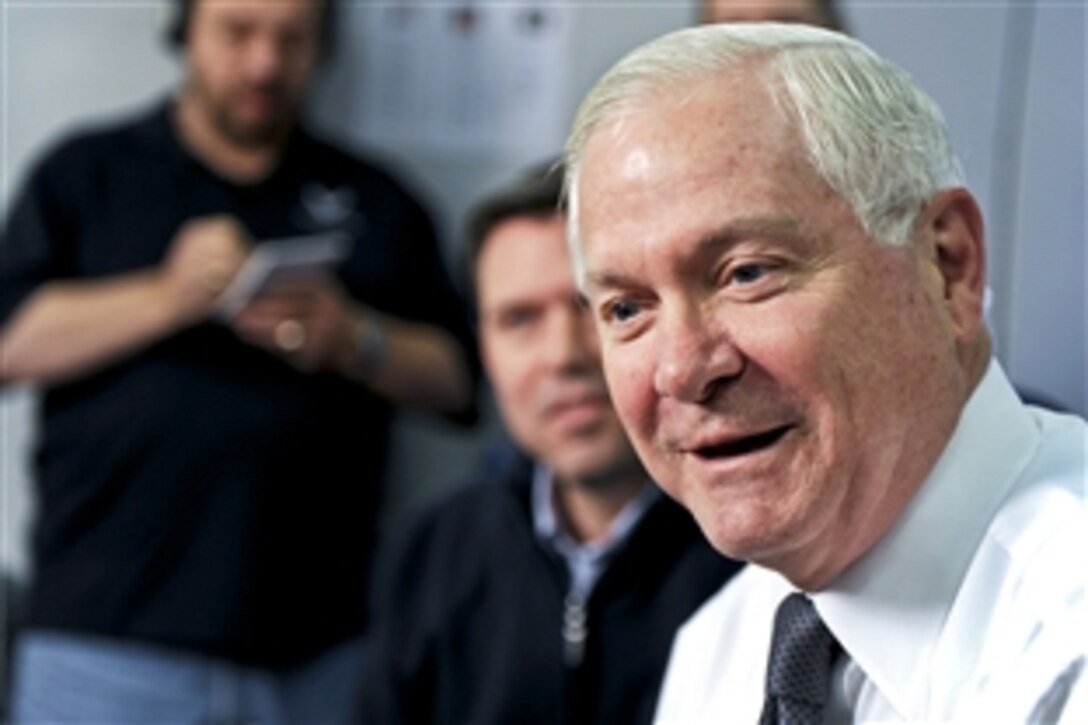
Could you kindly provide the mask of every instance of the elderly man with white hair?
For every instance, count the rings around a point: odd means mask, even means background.
[[[832,32],[798,25],[732,24],[680,31],[636,50],[607,74],[583,102],[567,147],[570,234],[577,275],[599,330],[606,377],[622,421],[653,478],[692,513],[717,550],[754,563],[701,609],[677,636],[657,713],[659,722],[820,722],[849,720],[1088,721],[1086,573],[1088,569],[1084,420],[1023,405],[995,359],[981,311],[986,278],[983,223],[934,103],[902,72],[856,41]]]

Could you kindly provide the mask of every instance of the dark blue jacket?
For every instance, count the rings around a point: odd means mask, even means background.
[[[382,724],[517,725],[598,723],[633,725],[650,722],[675,629],[709,597],[741,566],[712,550],[686,511],[663,495],[646,513],[596,585],[588,603],[588,631],[583,660],[576,666],[566,665],[561,630],[569,575],[561,556],[540,543],[533,530],[530,503],[531,462],[517,456],[491,468],[481,479],[424,510],[390,551],[380,569],[369,669],[364,681],[362,722]]]

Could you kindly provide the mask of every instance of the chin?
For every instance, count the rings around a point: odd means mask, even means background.
[[[613,447],[609,446],[602,448],[583,450],[565,457],[561,467],[557,465],[560,474],[572,479],[589,483],[597,481],[608,481],[635,470],[637,465],[632,454],[617,450]]]
[[[237,144],[244,147],[262,147],[271,143],[279,138],[287,127],[290,121],[280,115],[263,114],[250,118],[240,118],[237,114],[224,117],[219,124],[221,132]]]
[[[712,525],[707,525],[696,518],[700,529],[710,545],[719,553],[730,558],[744,560],[750,559],[748,548],[737,541],[735,537]]]
[[[691,511],[704,536],[715,550],[730,558],[749,561],[760,561],[768,556],[781,545],[782,534],[767,517],[764,512],[746,512],[743,506],[731,506],[725,513],[718,508],[700,511],[687,505]]]

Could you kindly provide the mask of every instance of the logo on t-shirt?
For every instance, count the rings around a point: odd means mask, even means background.
[[[300,195],[300,223],[304,228],[313,230],[348,229],[357,234],[361,231],[362,219],[357,209],[358,197],[356,190],[346,186],[331,188],[319,182],[309,182],[302,187]]]

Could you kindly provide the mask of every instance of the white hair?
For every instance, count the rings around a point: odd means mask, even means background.
[[[678,97],[676,91],[743,68],[760,74],[778,110],[797,125],[809,162],[819,175],[850,204],[867,233],[874,239],[891,245],[908,243],[916,217],[927,201],[941,189],[964,185],[963,171],[950,144],[943,116],[937,106],[901,69],[886,61],[858,41],[832,31],[799,24],[757,23],[731,23],[690,28],[668,34],[631,52],[602,77],[579,106],[566,147],[569,240],[579,282],[583,277],[578,230],[579,208],[579,177],[586,145],[597,129],[607,122]]]

